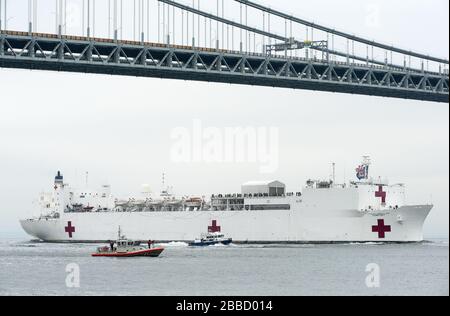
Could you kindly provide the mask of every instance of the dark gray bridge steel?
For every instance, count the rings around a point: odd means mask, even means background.
[[[178,79],[275,87],[313,90],[441,102],[449,103],[449,75],[422,71],[413,71],[396,67],[380,67],[363,64],[340,63],[331,61],[294,58],[286,58],[221,50],[195,48],[187,46],[172,46],[159,44],[65,36],[41,34],[32,34],[17,32],[1,32],[0,37],[0,67],[118,75]]]

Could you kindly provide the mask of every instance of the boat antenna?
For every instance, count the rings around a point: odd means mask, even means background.
[[[336,181],[336,163],[333,162],[332,165],[332,179],[334,185]]]
[[[344,163],[344,186],[345,186],[347,182],[346,173],[346,166]]]

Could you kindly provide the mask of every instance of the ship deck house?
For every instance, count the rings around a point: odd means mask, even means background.
[[[247,196],[251,195],[253,196],[257,195],[268,196],[281,196],[285,195],[286,187],[282,182],[278,181],[254,181],[250,182],[242,184],[242,194]]]

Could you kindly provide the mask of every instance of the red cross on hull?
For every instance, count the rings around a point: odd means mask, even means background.
[[[73,238],[73,233],[75,232],[75,228],[76,227],[72,226],[72,222],[70,220],[65,228],[65,232],[69,234],[69,238]]]
[[[375,192],[375,197],[380,198],[381,198],[382,204],[386,204],[387,192],[383,191],[383,187],[384,186],[380,185],[377,192]]]
[[[372,232],[374,233],[378,233],[378,238],[380,239],[384,239],[386,238],[386,234],[387,232],[391,232],[392,230],[390,225],[385,225],[385,223],[384,219],[379,219],[378,221],[378,225],[374,226],[372,226]]]
[[[217,224],[217,220],[213,220],[211,226],[208,226],[208,232],[210,233],[214,233],[221,232],[221,226],[218,226]]]

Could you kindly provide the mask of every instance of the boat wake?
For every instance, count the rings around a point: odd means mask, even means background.
[[[163,243],[159,244],[161,246],[167,248],[177,248],[188,247],[189,245],[188,243],[182,242],[171,242],[167,243]]]
[[[369,246],[373,245],[374,246],[379,246],[387,244],[383,242],[351,242],[353,243],[348,243],[343,245],[355,246],[356,245]]]
[[[21,248],[35,248],[38,246],[34,244],[13,244],[11,245],[10,246],[10,247]]]
[[[438,247],[448,247],[449,245],[449,241],[444,239],[438,239],[436,240],[427,240],[423,242],[424,245]]]

